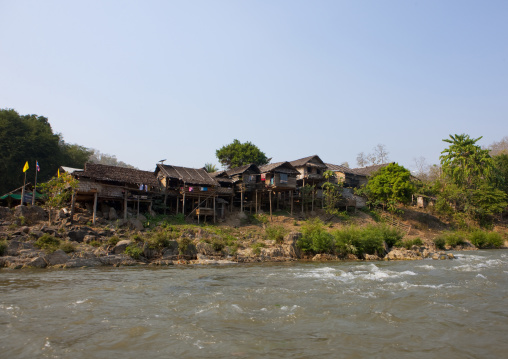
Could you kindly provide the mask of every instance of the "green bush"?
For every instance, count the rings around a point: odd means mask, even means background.
[[[120,238],[116,236],[113,236],[109,238],[108,243],[110,245],[115,246],[120,240]]]
[[[333,235],[335,240],[335,246],[337,254],[344,256],[351,254],[357,254],[358,250],[357,246],[361,237],[361,230],[353,226],[340,230],[333,231]]]
[[[261,253],[261,248],[264,248],[265,246],[265,244],[261,242],[257,242],[251,245],[252,250],[253,248],[253,253],[257,255],[258,257]]]
[[[356,246],[358,249],[358,254],[376,254],[380,255],[384,254],[384,242],[386,239],[391,240],[384,228],[384,226],[374,225],[370,225],[365,228],[361,230],[361,236]]]
[[[282,226],[272,225],[266,227],[265,232],[265,238],[269,240],[273,240],[278,244],[282,244],[284,240],[284,238],[288,231]]]
[[[441,234],[444,239],[446,244],[453,248],[459,246],[465,245],[466,243],[465,237],[466,237],[463,233],[459,232],[448,232]]]
[[[298,240],[297,245],[304,253],[334,253],[334,239],[332,235],[325,230],[323,222],[317,218],[306,221],[302,228],[302,237]]]
[[[157,250],[161,250],[169,246],[170,242],[170,239],[167,231],[160,231],[152,234],[152,236],[146,240],[146,242],[149,248]]]
[[[187,251],[189,247],[192,243],[192,240],[188,237],[182,237],[178,243],[179,254],[182,255]]]
[[[494,232],[488,232],[480,230],[476,230],[470,234],[469,239],[473,245],[474,245],[478,248],[494,248],[503,246],[504,241],[500,233]]]
[[[379,232],[379,234],[388,247],[392,247],[397,243],[401,241],[404,236],[398,229],[391,227],[387,225],[378,225],[376,226],[372,226],[374,231]]]
[[[226,245],[225,240],[219,237],[213,237],[210,243],[211,244],[214,251],[218,252],[223,250]]]
[[[71,253],[77,250],[75,246],[72,242],[68,241],[65,241],[60,244],[60,249],[64,251],[66,253]]]
[[[445,249],[446,241],[444,237],[440,236],[438,236],[433,240],[436,247],[438,249],[444,250]]]
[[[412,240],[410,240],[400,241],[398,245],[397,246],[403,247],[409,250],[410,249],[414,246],[421,246],[424,244],[422,240],[420,238],[416,238]]]
[[[131,257],[136,260],[140,258],[143,252],[141,248],[139,248],[136,244],[132,244],[128,246],[127,246],[125,250],[125,254],[129,255]]]
[[[103,244],[100,241],[96,240],[92,240],[92,241],[88,243],[91,246],[95,247],[99,247]]]
[[[0,256],[2,256],[6,253],[8,245],[6,240],[0,240]]]
[[[34,246],[45,251],[49,253],[51,253],[59,249],[61,242],[60,240],[46,233],[45,232],[34,244]]]

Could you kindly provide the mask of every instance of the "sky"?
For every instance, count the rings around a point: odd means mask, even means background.
[[[116,1],[112,0],[52,1],[0,0],[0,108],[12,108],[22,115],[33,114],[47,117],[54,131],[62,134],[65,141],[101,151],[144,170],[154,170],[157,161],[166,159],[166,164],[198,168],[207,163],[219,164],[214,151],[235,140],[253,142],[274,162],[289,161],[317,154],[324,162],[338,164],[345,162],[355,168],[358,152],[370,153],[377,144],[385,144],[390,160],[415,170],[415,158],[425,157],[427,164],[438,163],[448,135],[465,133],[475,138],[484,136],[477,144],[486,146],[508,135],[508,1],[430,0],[421,1],[363,0],[290,0]]]

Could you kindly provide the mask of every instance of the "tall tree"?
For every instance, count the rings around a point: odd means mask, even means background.
[[[227,168],[233,168],[253,163],[259,166],[269,163],[267,156],[256,146],[250,142],[241,143],[236,138],[232,143],[224,146],[216,151],[216,155],[220,163]]]
[[[502,154],[508,154],[508,136],[504,136],[500,141],[492,143],[489,147],[491,156],[496,156]]]
[[[217,171],[218,170],[216,165],[211,163],[205,163],[204,168],[207,173],[213,173]]]

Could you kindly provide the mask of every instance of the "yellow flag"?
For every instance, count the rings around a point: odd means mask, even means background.
[[[60,177],[60,173],[58,168],[57,174],[59,178]]]
[[[24,166],[23,168],[23,172],[26,172],[29,168],[28,161],[27,161]]]

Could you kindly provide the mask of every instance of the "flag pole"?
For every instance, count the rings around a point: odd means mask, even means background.
[[[36,159],[36,163],[35,178],[35,183],[34,188],[32,194],[32,205],[35,205],[35,197],[37,182],[37,177],[39,165],[38,167],[38,162]]]
[[[21,205],[23,205],[24,199],[25,190],[26,180],[26,170],[24,173],[24,182],[22,190],[21,201]]]

